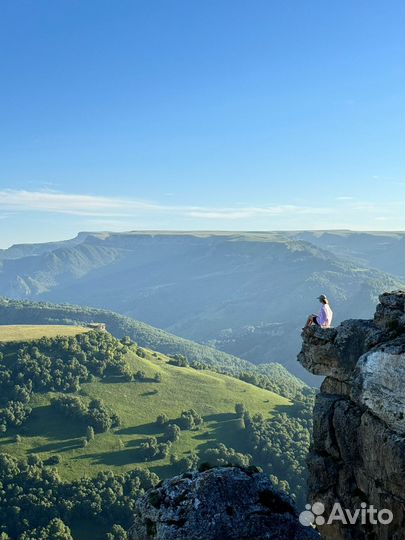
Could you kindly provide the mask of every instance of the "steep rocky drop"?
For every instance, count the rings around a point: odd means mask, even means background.
[[[314,423],[313,444],[308,458],[310,503],[321,502],[325,507],[324,516],[329,516],[334,504],[338,503],[352,512],[358,508],[372,505],[377,509],[389,509],[394,514],[391,524],[369,523],[343,524],[341,520],[318,527],[325,540],[405,540],[405,352],[404,313],[405,291],[381,294],[373,320],[347,320],[337,327],[325,330],[314,326],[303,330],[303,345],[297,360],[312,373],[326,376],[316,400],[314,411]]]

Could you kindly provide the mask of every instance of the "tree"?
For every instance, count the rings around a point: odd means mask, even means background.
[[[138,381],[144,381],[146,378],[146,373],[144,372],[145,371],[139,370],[135,373],[134,378]]]
[[[202,417],[193,409],[188,409],[190,410],[183,411],[179,420],[179,424],[182,429],[188,430],[192,430],[197,429],[202,425],[203,421]]]
[[[242,403],[236,403],[235,406],[235,411],[238,417],[241,418],[242,418],[246,410],[246,408],[244,404]]]
[[[24,532],[19,538],[19,540],[31,540],[35,537],[35,540],[73,540],[69,527],[59,518],[53,518],[46,527],[41,527],[28,531]]]
[[[112,527],[111,532],[107,533],[106,538],[108,540],[127,540],[128,536],[126,531],[121,525],[115,524]]]
[[[86,433],[86,437],[87,441],[89,441],[93,440],[95,436],[94,429],[92,426],[87,426]]]
[[[175,442],[180,438],[180,435],[181,431],[178,425],[174,424],[168,424],[166,427],[164,434],[164,438],[166,441]]]
[[[191,453],[190,455],[183,458],[178,461],[177,464],[178,468],[182,471],[187,471],[196,470],[199,460],[198,454],[195,453]]]
[[[168,421],[168,417],[165,413],[161,413],[163,414],[158,415],[156,421],[157,424],[160,425],[165,425]]]
[[[47,459],[45,463],[47,465],[56,465],[60,463],[61,461],[61,456],[58,454],[54,454]]]
[[[170,355],[170,360],[167,362],[171,365],[177,366],[180,367],[189,367],[189,363],[187,359],[184,355],[178,354],[173,354],[175,355]]]
[[[252,457],[250,454],[245,454],[237,452],[232,448],[228,448],[222,442],[214,448],[207,449],[204,454],[204,460],[208,462],[211,466],[225,466],[229,465],[236,466],[247,467],[251,465]]]

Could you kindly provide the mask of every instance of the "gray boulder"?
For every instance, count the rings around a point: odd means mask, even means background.
[[[137,501],[134,522],[129,532],[129,537],[134,540],[158,539],[163,540],[228,540],[312,540],[319,539],[319,535],[310,527],[301,525],[290,498],[278,491],[265,474],[233,467],[217,468],[202,472],[187,473],[162,482],[160,486],[150,490]]]

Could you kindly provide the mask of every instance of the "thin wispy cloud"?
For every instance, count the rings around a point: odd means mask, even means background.
[[[210,220],[224,219],[229,220],[235,220],[261,216],[276,216],[292,214],[311,214],[318,215],[327,214],[330,209],[323,207],[314,207],[291,205],[209,207],[188,205],[169,205],[129,198],[121,198],[76,194],[69,194],[52,191],[32,191],[7,189],[0,191],[0,208],[4,210],[20,211],[43,212],[82,216],[124,218],[148,214],[168,214]]]

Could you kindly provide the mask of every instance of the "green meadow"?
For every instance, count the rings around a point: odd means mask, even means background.
[[[52,338],[58,336],[74,336],[89,331],[89,329],[80,326],[58,325],[0,325],[0,342],[5,342],[28,341],[38,339],[44,336]]]
[[[144,359],[131,350],[127,355],[127,360],[134,373],[139,370],[145,371],[146,381],[122,382],[122,378],[106,378],[83,384],[77,394],[86,401],[95,398],[101,399],[110,410],[118,414],[122,425],[107,432],[97,434],[84,449],[81,442],[86,433],[86,426],[62,416],[50,406],[51,398],[61,394],[55,392],[35,393],[30,403],[33,410],[29,419],[22,427],[11,429],[0,439],[0,451],[23,457],[31,453],[37,454],[44,460],[55,454],[60,456],[59,473],[65,481],[87,476],[94,476],[97,472],[108,469],[118,473],[129,470],[135,466],[146,467],[163,478],[175,474],[175,466],[170,464],[170,455],[163,459],[144,461],[139,445],[151,436],[161,437],[163,428],[156,423],[157,415],[164,413],[171,419],[177,419],[183,410],[193,408],[205,419],[202,427],[195,431],[182,431],[180,438],[172,447],[170,453],[182,458],[193,451],[200,452],[221,442],[241,452],[247,452],[241,430],[241,420],[235,415],[235,403],[243,403],[251,413],[261,412],[267,418],[277,409],[286,410],[290,405],[290,401],[274,393],[228,376],[208,371],[198,371],[192,368],[168,365],[168,357],[146,350]],[[160,373],[161,383],[151,381],[156,373]],[[43,333],[49,336],[51,331],[48,326]],[[16,442],[17,433],[21,438]]]

